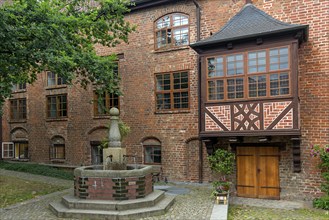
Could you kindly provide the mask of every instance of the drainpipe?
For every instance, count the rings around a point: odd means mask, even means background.
[[[2,158],[2,141],[3,127],[2,120],[2,116],[0,116],[0,161]]]
[[[197,40],[198,42],[200,40],[200,36],[201,34],[200,30],[201,26],[200,28],[201,12],[201,8],[199,4],[196,0],[193,0],[193,4],[194,3],[196,7],[196,11],[197,27]]]
[[[198,99],[198,111],[200,115],[201,109],[201,80],[201,62],[200,57],[201,56],[197,55],[197,61],[198,81],[198,94],[199,98]],[[201,8],[199,3],[195,0],[193,0],[193,4],[194,3],[196,7],[197,31],[197,41],[200,41],[201,29]],[[203,175],[202,176],[203,170],[203,145],[201,140],[199,140],[199,183],[202,183]],[[198,130],[200,134],[201,128],[201,122],[202,121],[198,120]],[[200,116],[199,114],[199,118],[200,120]]]

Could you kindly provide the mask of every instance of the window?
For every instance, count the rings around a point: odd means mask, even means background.
[[[178,72],[174,73],[157,74],[155,75],[156,85],[156,110],[174,110],[189,109],[189,80],[187,72]]]
[[[272,48],[255,51],[211,57],[207,58],[207,93],[209,101],[227,101],[236,99],[251,98],[265,98],[281,96],[286,96],[290,94],[290,72],[289,47],[285,46],[286,47]]]
[[[161,146],[144,146],[145,150],[145,163],[148,164],[161,164]]]
[[[50,159],[65,159],[65,139],[63,137],[59,136],[56,136],[51,139],[50,154]]]
[[[26,142],[16,142],[14,143],[15,147],[15,157],[18,159],[27,159],[29,158],[28,151],[28,143]]]
[[[10,142],[3,142],[2,145],[2,158],[13,158],[14,156],[14,143]]]
[[[182,14],[174,13],[176,14],[172,14],[164,16],[159,19],[155,22],[155,34],[156,48],[158,49],[160,48],[175,47],[189,44],[189,20],[188,16]]]
[[[109,94],[105,92],[103,94],[99,95],[98,96],[96,92],[94,92],[94,115],[96,116],[107,115],[109,114],[109,110],[113,107],[119,108],[119,96],[115,94]]]
[[[12,92],[17,92],[26,90],[26,83],[20,83],[18,84],[14,84],[12,87]]]
[[[53,96],[48,96],[47,99],[47,118],[55,118],[53,119],[67,117],[67,96],[65,95],[57,95]]]
[[[11,120],[22,120],[26,119],[27,108],[26,105],[26,99],[13,99],[11,100],[10,101],[10,116]]]
[[[65,145],[63,144],[54,144],[50,149],[50,159],[65,159]]]
[[[56,74],[52,72],[48,71],[47,74],[47,86],[52,86],[65,85],[66,83],[66,79],[62,77],[61,77]]]

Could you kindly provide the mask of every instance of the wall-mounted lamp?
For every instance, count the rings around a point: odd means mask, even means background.
[[[261,142],[268,142],[272,139],[269,137],[259,137],[258,141]]]

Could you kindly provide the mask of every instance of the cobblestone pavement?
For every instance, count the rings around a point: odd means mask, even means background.
[[[327,212],[320,213],[310,209],[295,209],[305,207],[304,204],[297,202],[251,199],[232,197],[231,203],[232,209],[229,219],[236,219],[240,220],[249,219],[296,219],[329,219]],[[171,189],[167,192],[185,192],[185,194],[178,193],[174,204],[165,215],[145,218],[141,220],[206,220],[210,219],[213,206],[213,202],[210,198],[211,188],[205,184],[169,183],[165,186],[157,186],[157,188]],[[0,210],[0,220],[54,220],[59,219],[52,213],[48,207],[49,203],[55,201],[59,201],[64,194],[73,193],[72,189],[73,181],[63,180],[55,178],[4,170],[0,169],[0,176],[13,176],[25,179],[44,182],[68,187],[69,189],[62,191],[53,193],[20,203],[1,209]]]
[[[177,195],[174,204],[165,215],[153,217],[145,218],[142,220],[163,220],[167,219],[178,220],[195,220],[210,219],[213,205],[209,197],[211,190],[209,187],[200,187],[194,184],[175,184],[175,188],[184,188],[190,190],[188,194],[181,195]],[[63,218],[58,218],[52,213],[48,207],[49,202],[59,201],[63,195],[74,192],[70,189],[54,193],[14,205],[1,209],[0,210],[0,220],[50,220],[61,219]],[[5,170],[0,169],[0,176],[15,176],[20,178],[60,185],[70,187],[73,185],[73,181],[62,180],[54,178],[47,177]]]

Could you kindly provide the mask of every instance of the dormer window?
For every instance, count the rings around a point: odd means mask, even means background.
[[[189,20],[188,16],[183,14],[175,13],[176,14],[172,14],[166,15],[162,17],[155,22],[155,45],[156,49],[164,48],[177,47],[190,44],[189,43]]]

